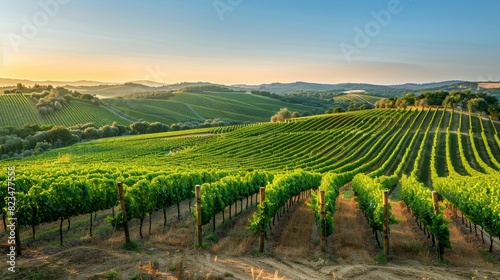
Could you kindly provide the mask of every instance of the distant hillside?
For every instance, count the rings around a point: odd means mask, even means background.
[[[362,90],[370,94],[388,97],[400,96],[409,91],[430,90],[447,86],[451,86],[456,84],[463,83],[462,81],[443,81],[445,82],[418,84],[411,84],[411,83],[399,85],[377,85],[361,83],[322,84],[301,82],[289,83],[273,83],[260,85],[260,90],[268,91],[279,94],[288,94],[292,92],[303,91],[319,91],[342,92],[356,90]],[[239,85],[241,87],[245,86]]]
[[[95,95],[101,98],[109,98],[124,97],[131,94],[135,93],[146,92],[165,91],[178,90],[184,88],[203,86],[216,86],[216,84],[201,82],[197,82],[193,83],[189,82],[186,82],[175,84],[159,86],[150,86],[143,84],[129,82],[124,84],[114,85],[107,85],[85,86],[70,86],[66,88],[78,91],[82,93],[86,93],[90,94]]]
[[[294,104],[271,98],[254,95],[244,92],[227,91],[229,90],[216,92],[214,91],[208,92],[203,89],[209,88],[216,89],[217,87],[211,86],[195,88],[184,88],[171,94],[165,93],[157,95],[153,94],[151,98],[138,93],[135,99],[116,98],[104,99],[104,104],[122,112],[133,118],[149,121],[157,121],[165,123],[171,123],[218,118],[240,122],[244,122],[248,121],[252,122],[269,121],[270,117],[274,114],[281,108],[286,107],[292,111],[296,111],[300,113],[309,112],[318,110],[316,107]],[[322,109],[316,112],[323,112]]]
[[[116,84],[116,83],[97,81],[80,80],[78,81],[49,81],[51,80],[43,81],[35,81],[24,79],[16,79],[0,78],[0,87],[6,87],[15,86],[18,82],[26,86],[32,86],[36,84],[42,85],[63,86],[69,85],[72,86],[88,86],[107,85]]]
[[[392,85],[388,87],[392,87],[390,88],[408,89],[419,90],[436,88],[441,87],[451,86],[456,84],[463,83],[463,81],[457,80],[453,80],[451,81],[447,81],[431,83],[423,83],[421,84],[409,83],[398,85]]]
[[[0,94],[0,126],[14,126],[19,127],[25,124],[51,124],[68,126],[92,122],[100,126],[113,123],[115,121],[121,124],[129,124],[134,121],[142,120],[150,122],[160,122],[170,124],[197,120],[202,121],[208,119],[220,119],[237,122],[255,122],[268,121],[280,108],[287,107],[292,111],[321,113],[325,110],[315,107],[289,103],[280,100],[234,91],[228,88],[211,85],[196,87],[184,87],[177,91],[155,91],[143,92],[152,88],[146,86],[128,83],[120,86],[92,86],[94,92],[107,93],[118,92],[124,88],[133,89],[137,92],[128,94],[128,98],[111,98],[102,100],[103,104],[99,106],[93,105],[90,101],[74,99],[60,111],[53,112],[46,116],[41,116],[35,106],[36,102],[27,95],[15,94]]]
[[[495,86],[479,86],[487,84],[494,85],[497,83],[477,82],[468,82],[456,80],[420,84],[410,83],[395,85],[378,85],[362,83],[350,83],[328,84],[301,82],[285,83],[275,83],[255,85],[236,84],[234,85],[224,85],[207,82],[185,82],[165,85],[157,82],[142,80],[121,84],[86,80],[69,82],[59,81],[34,81],[19,79],[4,79],[0,78],[0,87],[11,87],[19,83],[29,86],[33,86],[34,84],[60,86],[64,86],[68,89],[90,94],[96,95],[101,98],[115,98],[141,92],[166,91],[173,91],[188,87],[207,86],[223,86],[234,90],[245,91],[259,90],[284,95],[299,91],[319,91],[342,92],[356,90],[362,90],[371,95],[386,97],[390,97],[401,96],[409,92],[420,93],[424,91],[445,90],[447,91],[468,89],[472,91],[483,90],[500,97],[500,88]]]

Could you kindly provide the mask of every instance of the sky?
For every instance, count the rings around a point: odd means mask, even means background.
[[[253,84],[302,81],[333,84],[346,82],[384,84],[421,83],[448,80],[500,80],[500,1],[443,0],[439,1],[385,0],[309,0],[305,1],[275,0],[168,0],[157,1],[106,0],[0,0],[0,78],[20,78],[40,81],[47,80],[69,81],[86,80],[117,82],[148,80],[169,84],[186,81],[203,81],[226,84]]]

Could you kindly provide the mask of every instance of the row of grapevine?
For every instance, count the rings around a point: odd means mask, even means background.
[[[267,185],[268,181],[272,181],[272,174],[263,172],[254,171],[246,174],[238,176],[239,175],[228,176],[218,181],[211,183],[205,183],[201,185],[201,217],[202,225],[209,223],[211,219],[213,222],[213,227],[215,230],[215,216],[222,211],[224,215],[224,211],[227,207],[231,207],[235,203],[255,194],[258,193],[260,187],[263,187]],[[231,209],[229,209],[229,215],[231,215]]]
[[[481,130],[481,139],[482,137],[483,144],[490,159],[492,163],[497,170],[500,169],[500,163],[498,159],[495,156],[491,147],[490,146],[484,125],[479,116],[477,118],[480,124]]]
[[[194,196],[194,185],[218,180],[228,174],[224,172],[204,172],[199,172],[164,174],[159,172],[139,176],[139,172],[124,173],[120,175],[110,176],[116,178],[107,178],[98,174],[83,176],[75,176],[60,175],[65,179],[53,180],[49,178],[32,178],[22,175],[16,177],[16,215],[19,225],[28,225],[32,227],[33,233],[35,239],[35,227],[42,223],[61,221],[59,230],[61,244],[63,243],[62,226],[63,221],[79,215],[90,214],[90,235],[92,235],[92,213],[116,207],[118,200],[116,181],[125,181],[125,197],[127,212],[127,219],[139,218],[141,222],[140,233],[142,237],[142,222],[145,217],[160,209],[165,209],[186,200],[191,200]],[[121,211],[113,217],[108,220],[113,223],[121,220]],[[2,208],[5,214],[6,201],[2,199]],[[6,189],[7,184],[2,184],[1,189]]]
[[[500,181],[497,176],[484,175],[476,177],[458,176],[452,176],[444,178],[436,178],[433,183],[434,187],[442,195],[452,204],[456,207],[471,221],[475,224],[482,226],[484,230],[492,236],[496,236],[500,237],[500,203],[500,190],[498,187]]]
[[[458,150],[461,161],[463,166],[468,174],[472,176],[479,176],[484,173],[482,173],[473,168],[467,159],[465,155],[464,150],[461,131],[462,127],[463,112],[461,112],[460,115],[459,126],[457,130],[458,146]]]
[[[447,226],[447,222],[442,214],[438,213],[435,213],[432,198],[432,191],[419,182],[414,175],[410,176],[403,175],[400,181],[401,183],[401,192],[403,200],[405,203],[411,210],[413,214],[418,220],[422,222],[424,226],[438,242],[438,253],[442,259],[444,252],[444,248],[451,248],[450,233]]]
[[[60,220],[60,236],[62,245],[62,221],[78,215],[87,214],[113,207],[117,204],[117,190],[114,181],[107,179],[100,179],[84,180],[67,178],[67,179],[56,181],[47,186],[40,184],[36,184],[32,186],[28,190],[24,192],[20,188],[16,193],[16,216],[20,225],[30,225],[33,230],[33,234],[35,237],[35,226],[44,223]]]
[[[402,149],[403,145],[403,144],[412,130],[416,124],[419,117],[423,112],[423,110],[420,110],[417,116],[415,116],[411,124],[410,124],[409,128],[407,128],[400,140],[395,147],[392,152],[380,167],[369,174],[371,177],[375,177],[383,175],[386,171],[392,162],[396,159],[397,155],[399,155]],[[412,137],[412,141],[414,138],[416,137]],[[420,123],[421,127],[422,123]]]
[[[334,173],[329,172],[323,175],[318,191],[312,192],[310,206],[314,213],[316,222],[320,232],[326,237],[333,233],[334,225],[333,215],[334,215],[336,208],[335,209],[336,200],[339,194],[341,188],[344,184],[344,180],[342,180],[342,176]],[[319,191],[325,191],[325,219],[323,223],[321,220],[319,192]]]
[[[472,116],[470,112],[469,112],[468,116],[469,120],[469,128],[468,132],[469,140],[471,147],[472,147],[473,155],[480,168],[486,172],[488,174],[493,174],[498,173],[498,171],[492,168],[486,163],[483,160],[479,153],[479,150],[476,144],[473,131],[472,118]]]
[[[475,171],[475,176],[462,176],[453,169],[450,157],[452,152],[449,141],[449,126],[447,130],[446,139],[446,159],[450,172],[448,177],[438,177],[437,174],[433,174],[433,186],[446,200],[457,208],[471,221],[476,224],[480,225],[492,236],[500,236],[500,207],[498,203],[500,200],[500,189],[497,187],[500,182],[495,175],[478,174]],[[467,167],[467,162],[462,163]],[[492,250],[492,242],[489,249]],[[462,161],[464,161],[463,156],[461,153]],[[472,135],[472,130],[468,132]],[[468,172],[472,173],[470,168]],[[477,151],[475,152],[477,158]]]
[[[262,230],[266,231],[270,224],[271,218],[286,204],[289,199],[298,195],[303,191],[305,191],[318,188],[321,182],[321,175],[303,171],[294,171],[294,172],[277,175],[274,176],[273,182],[266,186],[265,195],[265,199],[262,206],[260,205],[250,220],[250,224],[249,228],[258,234]]]
[[[451,248],[450,235],[449,230],[447,226],[447,222],[442,214],[434,208],[433,197],[432,191],[423,184],[417,180],[417,173],[419,169],[419,164],[422,157],[426,141],[428,137],[431,125],[428,125],[426,129],[415,161],[413,170],[410,176],[403,175],[400,181],[401,185],[401,194],[404,201],[418,221],[419,221],[423,224],[425,229],[432,234],[432,238],[438,240],[438,254],[440,258],[443,258],[444,252],[444,248]],[[430,124],[432,123],[437,114],[437,109],[433,115]],[[436,169],[432,163],[431,172]],[[444,114],[443,114],[439,121],[440,124],[443,118]],[[437,132],[439,131],[440,125],[437,125]]]
[[[360,209],[364,212],[370,226],[375,231],[382,231],[384,222],[383,205],[383,192],[390,189],[395,186],[398,180],[398,176],[392,176],[390,177],[384,176],[373,178],[364,174],[357,174],[352,181],[352,187],[356,194],[356,200],[358,203]],[[392,214],[390,205],[388,205],[388,210],[389,224],[393,224],[397,222]]]

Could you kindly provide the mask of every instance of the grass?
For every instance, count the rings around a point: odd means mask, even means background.
[[[350,188],[346,190],[345,190],[341,195],[343,199],[350,199],[355,197],[355,195],[354,191]]]
[[[376,259],[377,263],[382,264],[387,264],[389,260],[388,259],[384,254],[385,253],[381,252],[376,256]]]
[[[131,242],[127,242],[123,244],[122,244],[121,248],[128,251],[132,251],[137,252],[141,250],[142,248],[142,244],[134,241],[129,241]]]
[[[485,258],[486,262],[487,260],[490,264],[491,263],[495,264],[496,262],[495,258],[492,253],[491,254],[488,250],[481,249],[479,250],[480,254]]]
[[[119,274],[116,270],[113,269],[111,270],[110,271],[106,273],[106,279],[109,280],[116,280],[120,279],[120,275]]]

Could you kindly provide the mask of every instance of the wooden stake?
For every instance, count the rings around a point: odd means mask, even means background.
[[[261,225],[259,240],[259,252],[263,253],[264,251],[265,233],[265,225]],[[260,187],[259,192],[260,199],[260,203],[261,207],[264,207],[266,205],[264,204],[265,198],[265,189],[264,187]]]
[[[196,203],[197,225],[197,230],[196,230],[198,246],[202,247],[202,226],[201,199],[201,189],[200,185],[196,185],[195,188]]]
[[[321,252],[325,253],[326,251],[326,237],[325,239],[326,231],[326,222],[325,217],[326,219],[325,206],[325,192],[324,190],[320,190],[320,197],[319,195],[320,201],[320,222],[321,224],[320,229],[322,229],[320,233],[320,248]]]
[[[130,243],[129,229],[128,226],[127,219],[126,210],[123,193],[123,187],[122,182],[117,182],[117,185],[119,194],[119,198],[122,211],[123,222],[124,224],[124,228],[126,243]]]
[[[384,216],[383,231],[383,240],[384,254],[388,259],[389,255],[389,225],[388,204],[388,200],[389,190],[385,190],[383,193],[383,212]]]

